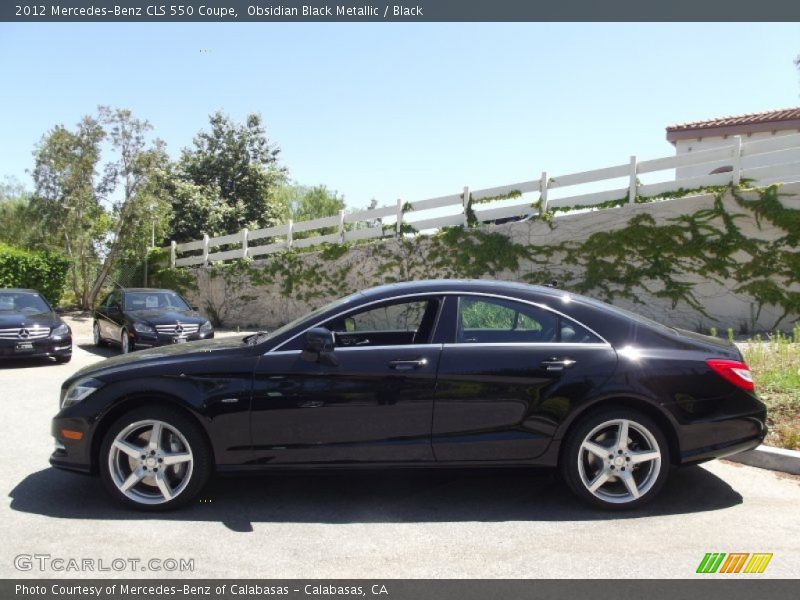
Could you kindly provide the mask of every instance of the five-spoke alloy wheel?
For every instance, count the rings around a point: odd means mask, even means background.
[[[659,427],[646,415],[627,409],[616,409],[593,413],[582,420],[567,439],[561,461],[561,470],[566,482],[579,497],[592,503],[607,508],[630,508],[641,505],[654,497],[666,480],[669,464],[669,449],[665,438]]]
[[[130,505],[147,510],[160,510],[177,507],[191,500],[205,484],[210,474],[211,459],[207,444],[197,425],[180,412],[164,407],[147,407],[131,411],[117,421],[106,434],[100,457],[100,469],[104,483],[111,493]]]

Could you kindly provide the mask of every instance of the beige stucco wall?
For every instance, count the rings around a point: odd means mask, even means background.
[[[319,251],[295,256],[306,275],[337,282],[326,290],[315,290],[315,298],[303,298],[309,291],[299,284],[287,294],[284,281],[254,286],[247,275],[221,276],[208,268],[191,269],[197,280],[198,291],[188,293],[191,300],[201,306],[212,306],[226,326],[275,328],[347,292],[382,284],[388,277],[400,280],[442,277],[448,273],[426,261],[426,249],[431,242],[424,239],[417,245],[400,244],[397,240],[390,239],[352,248],[338,258],[326,260]],[[657,297],[658,282],[645,282],[652,292],[637,287],[638,302],[623,298],[615,299],[614,303],[671,325],[702,331],[715,327],[722,329],[732,327],[738,331],[771,329],[784,311],[779,307],[764,306],[756,322],[753,318],[756,308],[752,297],[735,291],[736,281],[717,281],[688,272],[682,280],[694,284],[694,294],[710,316],[704,316],[684,301],[673,307],[670,300]],[[668,224],[673,219],[712,207],[715,199],[711,194],[648,204],[640,204],[557,217],[550,224],[537,220],[481,229],[506,234],[517,244],[551,246],[565,242],[581,242],[598,232],[615,231],[624,228],[635,215],[647,213],[659,224]],[[752,213],[739,206],[729,193],[722,199],[727,212],[745,215],[737,219],[737,225],[742,234],[754,239],[777,240],[787,233],[763,219],[758,223]],[[498,272],[488,278],[519,281],[542,267],[524,259],[515,269]],[[557,254],[548,260],[546,267],[559,281],[570,281],[573,275],[581,276],[579,266],[562,266]],[[800,210],[800,183],[782,187],[780,201],[785,207]],[[800,293],[799,273],[792,277],[780,279],[779,285]],[[380,271],[387,254],[398,257],[396,266],[388,272]],[[289,260],[277,255],[265,261],[254,261],[250,267],[256,270],[268,268],[271,260]],[[786,330],[800,319],[800,315],[792,314],[779,323]],[[341,281],[336,280],[337,274],[346,272]],[[751,257],[742,254],[741,261],[747,261]],[[759,198],[755,192],[749,198]]]

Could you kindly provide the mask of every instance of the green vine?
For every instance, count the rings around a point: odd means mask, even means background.
[[[208,267],[210,277],[222,278],[228,300],[213,307],[221,320],[238,311],[237,305],[252,301],[251,287],[269,287],[282,296],[314,305],[370,285],[428,278],[495,278],[537,283],[558,281],[559,287],[611,302],[620,299],[643,304],[643,296],[667,299],[673,308],[683,303],[712,321],[691,280],[715,282],[752,299],[751,328],[766,305],[780,309],[774,329],[789,315],[800,315],[800,292],[795,291],[800,274],[800,211],[782,205],[777,186],[749,191],[729,186],[678,191],[651,197],[636,197],[636,204],[711,193],[714,201],[685,214],[657,222],[650,212],[637,212],[620,228],[592,233],[582,240],[535,244],[518,235],[525,231],[520,223],[512,232],[449,227],[432,236],[410,236],[326,246],[314,252],[287,249],[258,261],[240,261]],[[780,235],[756,236],[741,231],[744,220],[760,229],[768,224],[778,230]],[[555,229],[553,214],[578,207],[561,207],[539,217]],[[467,203],[468,219],[473,226],[476,222],[472,197]],[[612,207],[623,203],[623,198],[604,204]]]

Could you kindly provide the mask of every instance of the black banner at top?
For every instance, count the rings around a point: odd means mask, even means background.
[[[592,21],[596,22],[691,21],[742,21],[747,22],[800,21],[800,0],[462,0],[340,0],[336,1],[304,0],[181,0],[174,2],[150,0],[40,0],[27,2],[22,0],[0,2],[0,20],[10,22],[317,22],[503,22]]]

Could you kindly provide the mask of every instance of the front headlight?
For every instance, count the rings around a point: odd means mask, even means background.
[[[67,388],[66,392],[62,393],[61,404],[61,410],[82,401],[101,387],[103,383],[97,379],[87,378],[76,381]]]
[[[210,321],[207,321],[201,325],[199,329],[200,334],[201,333],[209,333],[214,330]]]
[[[135,322],[134,325],[134,330],[139,333],[153,334],[157,333],[154,327],[150,325],[139,322]]]
[[[51,336],[58,337],[68,335],[70,334],[70,328],[64,323],[62,323],[52,330]]]

